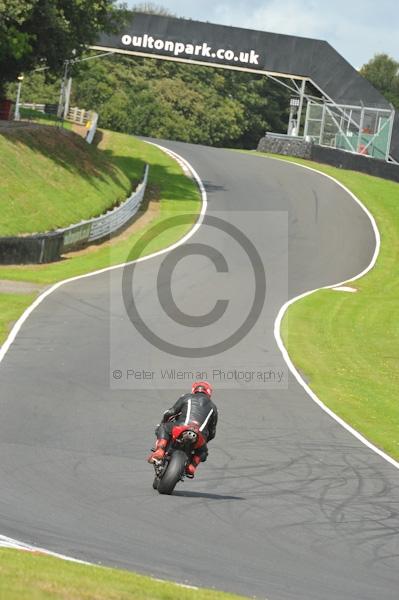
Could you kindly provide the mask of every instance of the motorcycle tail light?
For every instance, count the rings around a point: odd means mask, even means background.
[[[183,433],[182,438],[193,443],[197,441],[198,437],[197,433],[196,432],[191,430],[188,430]]]

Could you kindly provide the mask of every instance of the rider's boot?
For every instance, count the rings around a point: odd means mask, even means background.
[[[168,442],[168,440],[164,439],[157,439],[156,441],[155,450],[149,455],[148,459],[147,459],[149,463],[151,463],[157,460],[162,460],[165,454],[165,450]]]
[[[194,455],[192,459],[192,462],[186,466],[186,473],[187,477],[192,478],[194,477],[196,470],[198,466],[201,461],[201,459],[198,455]]]

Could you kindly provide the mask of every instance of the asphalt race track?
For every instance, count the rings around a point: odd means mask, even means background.
[[[163,366],[214,365],[255,370],[263,365],[285,369],[271,329],[281,304],[304,291],[346,280],[368,267],[376,245],[370,221],[360,207],[333,180],[280,161],[209,148],[167,142],[163,143],[186,158],[198,172],[208,191],[208,212],[238,226],[242,213],[243,231],[257,249],[265,268],[267,291],[263,309],[247,336],[224,354],[194,359],[169,355],[146,340],[131,323],[122,300],[122,268],[70,283],[51,294],[29,317],[1,364],[0,435],[0,534],[77,558],[125,568],[164,578],[275,600],[397,600],[399,596],[399,472],[323,413],[286,370],[281,380],[257,385],[240,381],[217,384],[214,398],[222,414],[217,436],[210,446],[210,459],[199,467],[197,479],[180,484],[174,496],[161,496],[152,490],[152,468],[144,461],[153,440],[153,428],[163,411],[187,388],[188,382],[167,381],[162,388],[125,380],[126,368],[158,372]],[[183,255],[172,276],[176,307],[169,306],[170,316],[161,317],[153,280],[167,254],[137,264],[135,275],[136,307],[151,328],[175,344],[194,346],[223,339],[242,317],[253,286],[251,269],[234,238],[203,225],[188,242],[211,246],[217,237],[230,273],[223,272],[223,258]],[[212,310],[220,297],[232,299],[225,315],[212,326],[191,328],[179,322],[179,310],[197,317]],[[164,271],[157,283],[162,290],[168,282]],[[113,380],[111,371],[119,368],[123,377]]]

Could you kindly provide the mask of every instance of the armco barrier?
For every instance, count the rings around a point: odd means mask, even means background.
[[[351,170],[358,171],[378,177],[394,181],[399,182],[399,165],[357,154],[351,153],[336,149],[313,145],[311,152],[311,159],[317,162],[329,164],[336,167]]]
[[[63,241],[62,252],[68,251],[74,248],[83,246],[91,242],[100,240],[110,236],[118,231],[128,223],[136,214],[143,200],[147,184],[149,168],[147,164],[145,171],[144,178],[135,191],[124,203],[117,207],[100,216],[57,231],[63,234]]]
[[[0,264],[15,264],[46,263],[51,262],[59,259],[63,241],[63,235],[60,233],[44,233],[46,234],[21,237],[6,237],[0,238]]]
[[[64,252],[83,247],[92,242],[108,238],[117,233],[131,221],[138,211],[143,200],[147,184],[149,169],[147,164],[143,179],[134,192],[124,203],[100,216],[69,227],[46,233],[20,237],[6,237],[0,238],[0,264],[15,264],[46,263],[59,260]]]
[[[257,151],[266,152],[309,159],[317,162],[331,165],[339,168],[357,171],[378,177],[394,181],[399,182],[399,165],[387,162],[358,154],[352,153],[337,149],[317,145],[300,138],[294,140],[288,136],[285,140],[282,136],[275,136],[268,134],[260,140]]]

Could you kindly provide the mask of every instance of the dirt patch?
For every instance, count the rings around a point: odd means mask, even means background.
[[[72,126],[72,131],[82,137],[85,138],[87,134],[88,130],[86,126],[73,123]]]
[[[22,281],[0,280],[0,293],[7,294],[28,294],[42,291],[50,286],[29,282]]]

